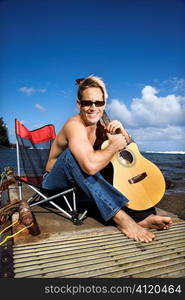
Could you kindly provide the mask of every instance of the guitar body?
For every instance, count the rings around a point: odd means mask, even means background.
[[[166,187],[165,182],[163,175],[158,167],[140,154],[137,144],[135,142],[131,142],[125,149],[116,153],[113,157],[111,161],[113,168],[113,186],[123,194],[129,201],[127,206],[131,209],[136,210],[145,210],[150,208],[156,205],[160,201],[163,196],[165,192]],[[101,147],[103,149],[107,147],[109,143],[108,139],[107,141],[104,141]]]

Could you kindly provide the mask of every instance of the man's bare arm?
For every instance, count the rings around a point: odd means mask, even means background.
[[[127,144],[126,140],[121,134],[115,135],[107,134],[110,142],[107,148],[100,150],[94,151],[93,147],[88,139],[87,132],[86,128],[81,124],[75,121],[72,121],[65,126],[65,134],[68,140],[69,147],[72,153],[78,162],[83,171],[90,175],[94,175],[94,174],[102,169],[109,163],[113,156],[115,152],[124,148]]]

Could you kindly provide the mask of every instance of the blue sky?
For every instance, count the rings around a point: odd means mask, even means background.
[[[75,79],[93,74],[99,76],[105,81],[109,93],[107,110],[111,118],[121,120],[142,151],[185,151],[185,7],[185,0],[96,0],[92,1],[76,0],[63,1],[55,0],[34,0],[30,1],[12,0],[0,0],[0,39],[1,43],[0,54],[0,105],[1,115],[8,127],[10,140],[15,143],[14,124],[14,119],[18,118],[31,130],[52,122],[56,127],[57,132],[68,118],[72,115],[78,113],[76,106],[76,92]]]

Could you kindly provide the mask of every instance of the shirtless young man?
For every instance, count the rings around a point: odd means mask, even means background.
[[[107,166],[116,152],[124,148],[127,144],[130,138],[120,122],[116,120],[110,122],[105,129],[109,143],[108,147],[102,150],[94,150],[93,146],[97,137],[96,135],[97,125],[103,114],[106,104],[107,93],[103,81],[99,78],[94,76],[90,76],[81,81],[78,88],[78,95],[77,106],[80,113],[72,117],[66,122],[60,131],[52,145],[48,161],[46,167],[47,175],[44,176],[43,187],[50,189],[66,187],[70,182],[75,181],[88,197],[92,197],[105,221],[112,218],[117,225],[118,229],[129,238],[137,241],[146,242],[151,242],[155,237],[154,233],[147,230],[147,228],[166,229],[173,223],[170,217],[157,216],[149,211],[145,218],[137,222],[123,210],[128,200],[108,182],[103,178],[100,172],[103,168]],[[115,131],[119,128],[122,133],[114,135]]]

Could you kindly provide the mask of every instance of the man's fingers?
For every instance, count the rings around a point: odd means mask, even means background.
[[[107,129],[110,133],[114,133],[118,128],[122,129],[123,127],[121,123],[122,122],[120,122],[116,120],[113,121],[112,121],[108,124],[107,125]]]

